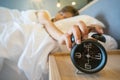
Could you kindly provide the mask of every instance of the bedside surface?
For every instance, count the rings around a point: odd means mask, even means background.
[[[108,55],[108,60],[106,66],[105,65],[104,69],[97,73],[93,74],[87,74],[83,73],[77,74],[76,71],[77,71],[73,64],[72,63],[71,59],[70,58],[70,54],[68,53],[56,53],[49,55],[49,80],[120,80],[120,50],[115,50],[113,51],[107,51]]]

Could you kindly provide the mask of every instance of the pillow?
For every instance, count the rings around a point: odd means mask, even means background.
[[[64,32],[66,31],[71,27],[76,24],[81,20],[81,21],[86,22],[84,23],[88,26],[92,24],[97,24],[103,27],[104,29],[105,27],[105,25],[103,23],[96,19],[90,16],[86,15],[80,15],[78,16],[77,16],[65,19],[61,20],[55,22],[55,25]]]

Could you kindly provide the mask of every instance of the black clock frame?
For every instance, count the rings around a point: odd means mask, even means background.
[[[87,39],[87,40],[82,41],[82,43],[78,45],[79,44],[75,44],[72,49],[71,52],[71,59],[74,65],[78,70],[83,72],[86,73],[90,74],[95,73],[100,71],[105,67],[107,60],[107,54],[105,48],[96,40],[91,39]],[[80,51],[81,53],[82,47],[84,50],[83,45],[87,43],[91,43],[90,44],[94,45],[94,48],[95,46],[98,50],[99,49],[101,55],[101,59],[100,63],[98,63],[97,67],[96,67],[92,69],[86,69],[82,67],[80,67],[80,65],[76,62],[75,55],[76,53]],[[83,63],[83,61],[79,62],[82,63]],[[85,57],[85,59],[86,59],[86,58]]]

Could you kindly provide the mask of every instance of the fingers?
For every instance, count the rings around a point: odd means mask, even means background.
[[[71,36],[69,33],[67,33],[63,34],[63,35],[60,39],[59,43],[61,44],[65,44],[67,47],[69,51],[70,51],[72,47]]]
[[[89,32],[96,32],[100,34],[103,34],[104,33],[103,29],[100,25],[94,24],[90,24],[92,25],[88,26],[89,30]]]
[[[86,25],[83,21],[80,21],[78,24],[81,31],[82,39],[84,39],[88,38],[88,35],[89,31]]]
[[[73,26],[68,32],[69,33],[65,33],[62,38],[61,41],[63,43],[65,43],[69,51],[70,49],[71,51],[72,45],[71,39],[72,35],[73,35],[75,39],[75,43],[78,44],[80,44],[82,40],[82,39],[86,39],[88,36],[88,32],[89,32],[87,27],[83,21],[80,21],[78,24]]]
[[[78,25],[74,25],[70,31],[69,35],[70,34],[72,36],[74,36],[75,40],[76,43],[79,44],[81,43],[81,36],[82,38],[81,34],[81,30],[80,30]]]
[[[98,33],[103,34],[104,32],[102,28],[100,27],[95,27],[95,29]]]
[[[71,51],[72,45],[71,38],[71,34],[70,36],[67,32],[65,35],[65,39],[66,45],[69,51],[70,49]]]
[[[74,36],[75,40],[76,43],[79,44],[81,43],[82,39],[86,39],[88,36],[88,29],[86,25],[83,21],[80,21],[78,24],[73,26],[69,33],[69,34]]]

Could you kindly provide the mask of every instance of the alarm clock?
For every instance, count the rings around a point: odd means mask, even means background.
[[[102,44],[99,43],[98,40],[104,42],[106,41],[105,37],[100,34],[94,34],[90,37],[96,38],[94,39],[87,39],[81,42],[81,44],[75,44],[72,49],[71,52],[71,54],[70,54],[72,62],[77,69],[82,72],[90,74],[95,73],[100,71],[105,67],[107,60],[107,54],[105,49],[102,45]],[[72,41],[74,41],[74,37],[72,37]]]

